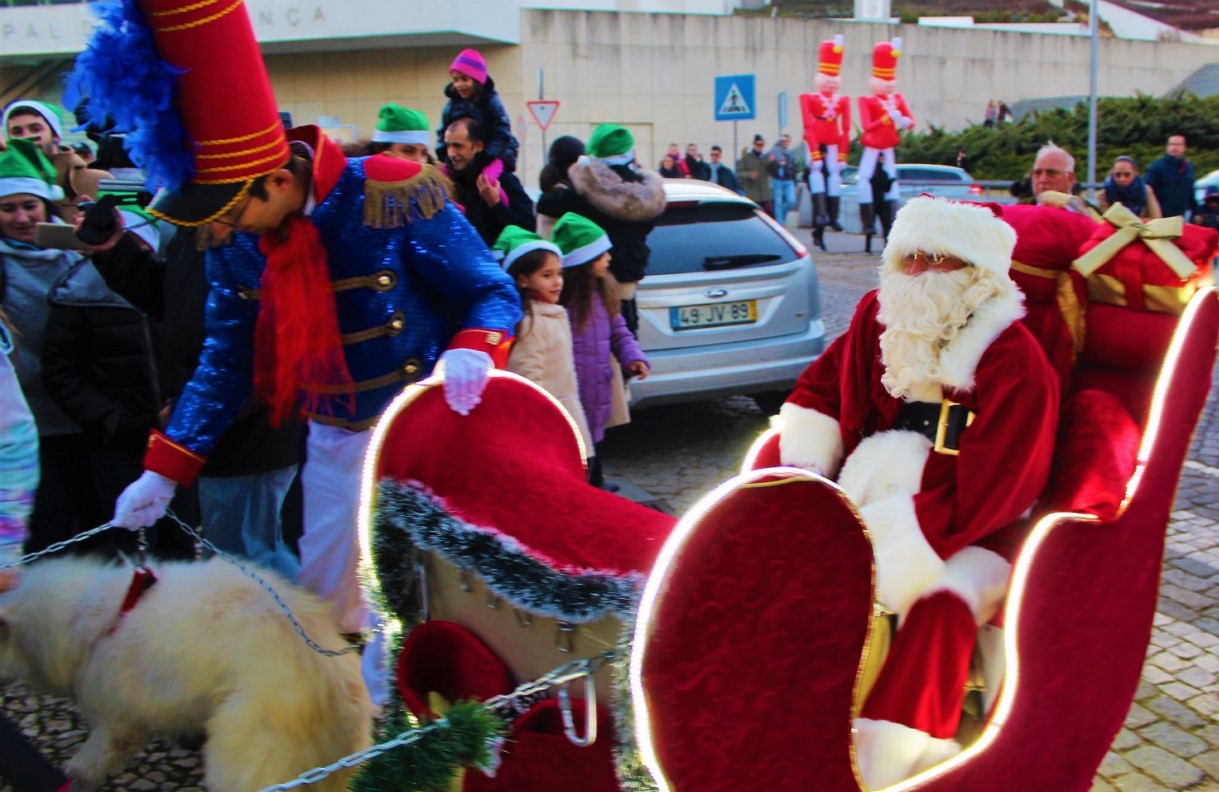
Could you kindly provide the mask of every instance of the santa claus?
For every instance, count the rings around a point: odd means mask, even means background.
[[[842,231],[838,218],[841,184],[841,176],[850,142],[851,118],[849,97],[839,94],[841,66],[844,54],[842,35],[836,35],[831,39],[820,43],[818,71],[813,80],[817,92],[800,96],[804,135],[809,155],[808,180],[814,206],[813,227],[813,241],[824,250],[824,229],[828,226],[837,231]]]
[[[915,121],[901,94],[896,92],[896,76],[897,62],[901,55],[902,38],[896,37],[891,40],[874,45],[872,74],[868,82],[874,95],[859,97],[862,152],[857,174],[858,204],[868,252],[870,252],[875,219],[881,218],[884,235],[887,239],[899,195],[896,165],[896,149],[900,141],[900,131],[912,129]],[[889,187],[884,194],[884,206],[874,207],[874,190],[873,179],[878,163],[888,176]]]
[[[856,504],[874,545],[878,599],[897,615],[899,625],[893,646],[856,724],[857,760],[868,787],[886,786],[955,754],[964,688],[978,628],[992,618],[1000,606],[1027,517],[1047,479],[1058,412],[1058,383],[1037,342],[1018,320],[1024,315],[1023,297],[1008,275],[1016,234],[987,207],[919,197],[899,211],[882,257],[880,288],[862,298],[847,332],[805,371],[777,418],[782,463],[808,468],[835,479]]]

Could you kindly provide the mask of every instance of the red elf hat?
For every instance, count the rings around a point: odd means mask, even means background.
[[[819,61],[818,72],[826,75],[835,77],[839,76],[844,55],[844,35],[838,34],[831,39],[821,42],[819,50]]]
[[[881,42],[874,46],[872,77],[888,80],[896,79],[897,62],[901,55],[901,50],[903,42],[900,37],[894,37],[891,41]]]
[[[95,11],[102,21],[70,77],[70,91],[87,94],[87,114],[96,120],[109,115],[119,131],[129,132],[125,144],[135,163],[144,168],[151,187],[162,188],[148,211],[177,225],[200,226],[217,219],[242,199],[254,181],[286,165],[290,155],[274,96],[243,0],[121,0],[118,4]]]

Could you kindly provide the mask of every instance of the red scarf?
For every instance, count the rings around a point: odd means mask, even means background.
[[[268,258],[260,282],[261,302],[255,330],[255,396],[271,407],[271,423],[276,426],[299,410],[298,393],[306,385],[342,388],[351,403],[352,381],[344,356],[327,262],[327,254],[317,230],[307,217],[297,215],[288,220],[281,229],[260,235],[259,250]],[[327,393],[307,389],[304,408],[307,413],[332,412]]]

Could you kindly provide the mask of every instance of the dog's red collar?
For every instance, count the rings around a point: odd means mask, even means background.
[[[118,614],[114,622],[106,633],[107,636],[113,634],[125,617],[138,603],[145,592],[157,582],[157,577],[150,567],[146,565],[140,565],[133,570],[133,576],[123,600]]]

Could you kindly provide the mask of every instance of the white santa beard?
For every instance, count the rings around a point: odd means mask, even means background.
[[[941,356],[944,350],[958,335],[976,309],[997,293],[998,289],[985,270],[970,266],[958,270],[945,272],[928,271],[917,275],[889,271],[882,274],[880,290],[878,319],[886,328],[879,339],[884,369],[881,382],[892,396],[909,400],[936,401],[941,398]]]

